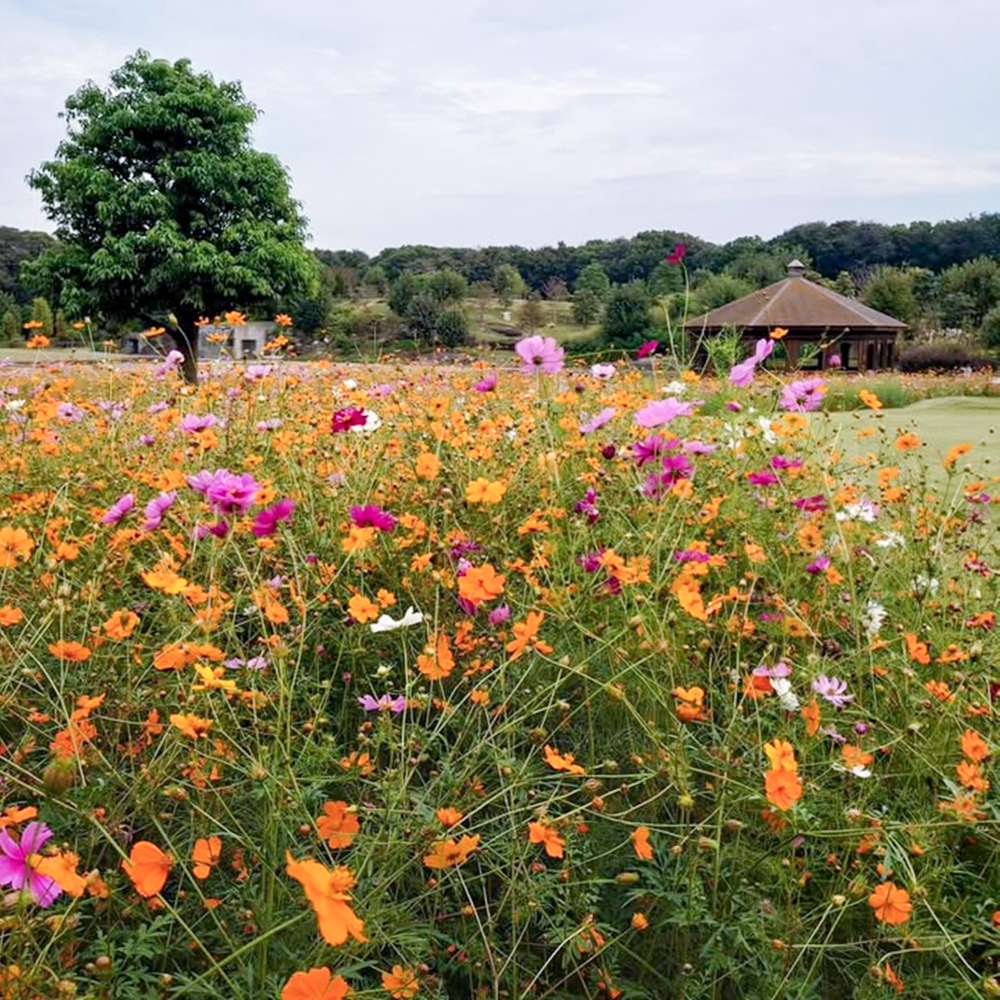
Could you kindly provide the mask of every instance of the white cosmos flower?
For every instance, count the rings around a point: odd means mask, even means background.
[[[395,620],[386,614],[381,615],[378,620],[369,626],[372,633],[389,632],[423,622],[423,615],[410,605],[401,620]]]
[[[788,711],[797,711],[800,707],[800,701],[796,695],[792,690],[791,682],[786,678],[780,677],[771,677],[770,681],[772,689],[777,696],[783,708]]]
[[[362,425],[355,425],[350,428],[351,432],[368,435],[379,429],[382,425],[382,419],[373,411],[369,410],[365,410],[365,423]]]

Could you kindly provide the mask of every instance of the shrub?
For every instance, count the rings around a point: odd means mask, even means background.
[[[993,368],[997,367],[997,360],[994,356],[985,355],[955,344],[941,344],[929,343],[906,348],[898,357],[898,368],[904,372],[920,372],[936,370],[944,371],[965,368],[970,368],[975,370]]]

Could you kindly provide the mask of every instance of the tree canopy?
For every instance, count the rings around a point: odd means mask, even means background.
[[[316,258],[304,248],[305,221],[291,195],[286,170],[275,156],[252,149],[250,130],[259,113],[236,82],[215,82],[210,74],[193,72],[188,61],[154,60],[141,49],[112,74],[109,89],[89,82],[66,100],[67,138],[58,146],[55,157],[30,175],[29,182],[40,194],[60,241],[24,268],[27,276],[72,315],[101,314],[116,320],[138,316],[166,326],[184,356],[185,377],[196,378],[198,319],[232,308],[276,305],[280,299],[308,291],[316,280]]]

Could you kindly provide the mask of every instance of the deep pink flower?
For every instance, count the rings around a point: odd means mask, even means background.
[[[351,507],[349,513],[354,524],[359,527],[373,527],[384,532],[391,532],[396,525],[396,518],[376,505],[370,504],[363,507],[359,506]]]
[[[589,524],[593,525],[599,520],[600,516],[599,510],[596,506],[596,491],[593,486],[589,486],[585,494],[584,499],[575,503],[573,511],[585,514]]]
[[[686,244],[682,243],[677,243],[671,252],[667,256],[665,261],[669,264],[680,264],[686,253]]]
[[[522,371],[529,374],[539,369],[548,374],[555,374],[563,368],[564,349],[558,346],[554,338],[535,335],[523,339],[515,345],[515,351],[522,360]]]
[[[642,466],[653,461],[661,455],[676,448],[681,444],[680,439],[674,437],[668,441],[658,435],[653,435],[636,443],[632,447],[634,458],[638,467]]]
[[[640,346],[636,354],[636,359],[640,360],[648,356],[655,354],[659,346],[658,340],[652,340],[644,343]]]
[[[498,377],[496,373],[492,373],[478,382],[474,387],[474,391],[484,393],[493,391],[496,387],[498,381]]]
[[[348,431],[354,427],[363,427],[367,419],[367,415],[364,410],[354,407],[337,410],[333,415],[331,423],[331,433],[340,433]]]
[[[135,496],[131,493],[126,493],[119,498],[108,510],[102,518],[102,524],[109,525],[119,522],[133,507],[135,503]]]
[[[6,829],[0,830],[0,885],[7,885],[16,890],[27,889],[40,907],[47,908],[63,891],[53,879],[38,874],[31,865],[31,857],[38,854],[42,845],[53,835],[45,824],[33,821],[27,824],[21,833],[19,842],[14,840]]]
[[[255,518],[252,530],[256,537],[266,537],[276,533],[278,522],[290,520],[295,508],[295,502],[286,497],[279,500],[270,506],[259,511]]]

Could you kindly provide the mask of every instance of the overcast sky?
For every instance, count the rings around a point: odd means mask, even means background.
[[[1000,84],[1000,0],[630,0],[171,0],[0,0],[0,225],[52,230],[24,176],[53,154],[65,128],[58,116],[67,96],[89,78],[105,86],[111,71],[139,47],[170,61],[184,57],[219,80],[238,80],[262,113],[254,143],[286,164],[315,246],[368,250],[411,243],[460,246],[572,244],[655,229],[679,229],[719,242],[750,233],[770,237],[799,222],[851,218],[893,222],[958,218],[1000,209],[1000,133],[994,124]]]

